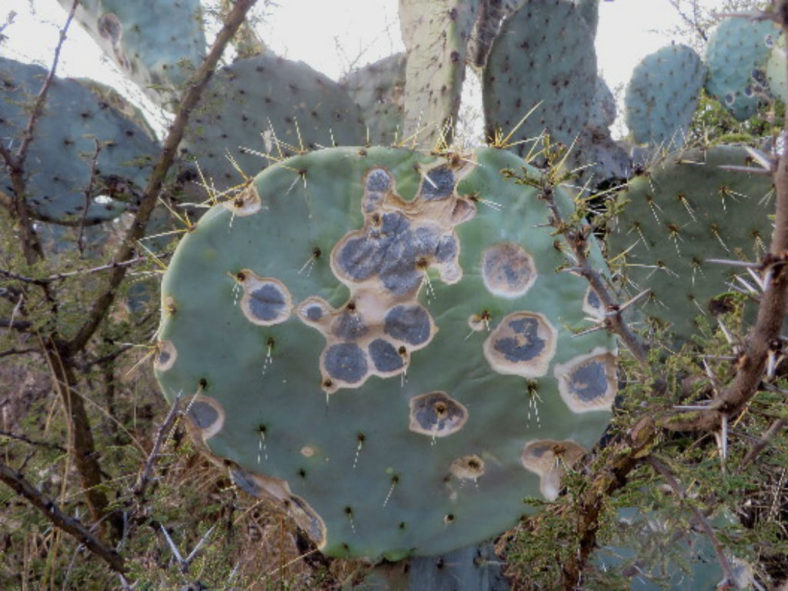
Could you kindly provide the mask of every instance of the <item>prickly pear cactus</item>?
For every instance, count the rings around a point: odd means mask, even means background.
[[[625,252],[626,266],[622,271],[633,294],[646,289],[651,290],[651,298],[644,307],[645,314],[672,325],[675,335],[686,338],[695,331],[695,318],[701,315],[709,316],[712,298],[727,291],[734,275],[742,271],[741,267],[708,262],[709,259],[758,261],[764,251],[771,232],[771,222],[768,217],[772,185],[769,177],[720,168],[724,166],[752,166],[746,149],[734,146],[718,146],[707,149],[672,153],[647,174],[634,178],[619,198],[626,206],[609,238],[611,258]]]
[[[204,57],[206,44],[202,26],[201,10],[199,0],[138,0],[131,2],[124,0],[82,0],[77,9],[76,18],[94,39],[125,73],[156,101],[166,104],[178,96],[178,91],[193,70]],[[72,0],[58,0],[67,11],[72,7]]]
[[[367,127],[367,143],[374,145],[388,145],[403,139],[405,71],[406,63],[405,55],[400,53],[390,56],[357,70],[353,70],[340,80],[340,84],[360,107]]]
[[[413,144],[431,148],[441,141],[450,142],[460,103],[461,90],[465,75],[466,50],[479,7],[480,0],[436,0],[426,3],[421,0],[399,0],[400,26],[407,53],[405,93],[404,138],[413,138]]]
[[[409,554],[434,555],[478,542],[509,527],[531,509],[522,499],[528,496],[556,497],[562,474],[604,431],[616,391],[614,344],[606,333],[573,334],[598,316],[598,301],[580,277],[555,270],[565,264],[560,240],[548,226],[550,213],[536,190],[500,174],[503,169],[523,170],[523,161],[507,151],[481,149],[471,156],[437,157],[395,148],[332,148],[294,157],[266,169],[235,199],[208,211],[177,249],[162,284],[162,316],[155,372],[167,398],[182,397],[191,428],[213,457],[225,460],[237,484],[253,494],[274,499],[287,508],[325,554],[399,558]],[[571,209],[571,199],[558,188],[554,191],[561,207]]]
[[[756,21],[742,17],[732,17],[722,21],[711,33],[706,49],[704,60],[708,68],[708,74],[705,87],[708,93],[716,98],[737,120],[742,121],[754,115],[763,104],[768,96],[765,68],[780,31],[776,24],[768,20]]]
[[[359,108],[338,84],[301,62],[294,62],[268,53],[235,62],[217,71],[206,89],[192,118],[181,146],[181,157],[196,160],[209,183],[220,192],[243,182],[242,171],[246,174],[258,171],[272,161],[303,151],[338,145],[356,145],[365,143],[366,133]]]
[[[518,153],[527,152],[528,148],[522,141],[538,136],[545,131],[555,140],[569,146],[587,123],[596,87],[597,70],[592,33],[578,8],[570,0],[530,0],[505,21],[491,49],[483,75],[483,98],[487,135],[491,139],[509,134],[533,108],[532,113],[509,139],[509,144],[517,144]]]
[[[116,217],[134,202],[135,196],[144,186],[159,148],[148,129],[137,124],[134,115],[116,108],[86,85],[72,79],[53,78],[44,114],[39,118],[26,162],[28,199],[27,204],[38,219],[51,221],[82,220],[91,223]],[[21,137],[30,115],[25,106],[38,92],[47,74],[44,68],[0,57],[0,137]],[[3,166],[0,170],[0,182],[4,186],[11,182]]]
[[[788,76],[786,62],[786,54],[785,39],[783,35],[780,35],[774,45],[770,53],[766,66],[766,72],[769,91],[772,96],[782,100],[788,95]]]
[[[626,90],[625,101],[625,119],[635,142],[668,148],[679,148],[685,141],[685,135],[693,117],[705,79],[706,70],[700,58],[692,48],[684,45],[669,45],[645,57],[636,67]]]

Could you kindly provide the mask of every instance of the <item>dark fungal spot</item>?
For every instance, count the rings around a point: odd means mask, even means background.
[[[545,340],[538,336],[538,319],[530,317],[513,319],[507,323],[514,336],[501,338],[494,341],[493,348],[504,356],[509,362],[527,362],[539,356],[545,348]]]
[[[306,307],[305,314],[308,320],[315,322],[319,321],[323,316],[323,311],[322,307],[316,304],[313,304]]]
[[[454,190],[455,180],[454,174],[449,166],[440,166],[429,171],[423,181],[421,196],[425,201],[430,201],[443,199],[450,196]]]
[[[188,407],[187,414],[195,423],[200,429],[206,429],[212,426],[219,418],[219,414],[213,406],[205,402],[199,401],[195,401]]]
[[[391,309],[385,317],[384,332],[395,339],[406,342],[412,345],[418,345],[424,343],[429,339],[431,330],[430,318],[428,313],[423,307],[416,305],[398,305]]]
[[[364,323],[360,315],[351,311],[342,313],[334,322],[332,326],[332,334],[342,340],[354,340],[363,336],[367,333],[369,329]]]
[[[376,369],[381,372],[389,372],[396,371],[402,368],[404,364],[403,359],[394,345],[383,339],[374,339],[369,346],[369,354]]]
[[[367,372],[367,362],[366,357],[362,349],[356,343],[342,343],[333,345],[326,350],[324,360],[324,366],[328,374],[335,379],[350,383],[356,383],[362,381]]]
[[[374,169],[369,172],[366,181],[366,187],[367,191],[380,193],[388,191],[391,188],[392,180],[388,172],[383,169]]]
[[[415,397],[410,400],[410,430],[419,433],[436,437],[442,437],[458,431],[466,422],[468,415],[467,409],[460,403],[443,392],[437,391]]]
[[[286,312],[287,304],[287,299],[278,286],[272,283],[266,283],[250,291],[249,308],[253,316],[262,321],[271,321],[281,317]]]
[[[601,361],[593,361],[582,365],[570,374],[569,388],[572,393],[582,400],[587,402],[591,402],[599,398],[604,397],[608,389],[608,385],[606,371]]]

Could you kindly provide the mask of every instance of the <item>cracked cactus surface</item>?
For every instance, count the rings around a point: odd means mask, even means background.
[[[703,150],[697,149],[670,154],[648,174],[634,178],[618,197],[626,204],[609,239],[610,257],[625,253],[624,277],[633,294],[648,289],[652,295],[643,308],[645,314],[670,325],[677,336],[687,338],[696,331],[695,318],[721,310],[715,303],[715,297],[726,291],[741,267],[710,262],[708,259],[758,261],[766,249],[772,226],[769,216],[772,188],[771,179],[763,175],[727,170],[723,166],[752,166],[746,148],[734,146],[719,146]]]
[[[224,461],[238,485],[253,494],[281,502],[326,555],[400,558],[407,555],[433,555],[476,543],[506,529],[534,509],[522,500],[529,496],[557,497],[562,475],[599,437],[608,423],[616,389],[614,341],[602,331],[576,335],[599,317],[599,301],[580,277],[556,270],[566,264],[562,241],[549,227],[550,211],[535,188],[517,182],[502,170],[540,174],[508,151],[481,148],[472,155],[439,157],[397,148],[330,148],[291,158],[264,170],[235,199],[211,208],[180,244],[162,283],[162,317],[155,371],[167,398],[181,397],[192,432],[211,457]],[[573,200],[560,188],[554,190],[559,206],[570,212]]]
[[[706,70],[700,58],[692,48],[684,45],[672,45],[663,48],[645,57],[636,67],[626,90],[625,103],[625,119],[635,142],[668,148],[675,148],[682,145],[694,114],[705,79]]]
[[[503,137],[518,128],[508,140],[510,144],[521,143],[516,147],[519,153],[527,152],[530,144],[526,145],[522,140],[531,140],[546,131],[555,140],[570,146],[588,121],[596,89],[597,69],[592,32],[576,5],[567,0],[530,0],[505,21],[491,49],[483,75],[483,101],[487,134],[489,138]],[[521,120],[533,110],[526,120]]]
[[[130,2],[123,0],[82,0],[77,9],[76,18],[99,45],[131,79],[152,98],[163,104],[177,98],[178,89],[186,82],[192,70],[197,67],[204,56],[206,43],[202,25],[201,10],[199,0],[137,0]],[[69,10],[74,2],[70,0],[58,0],[65,10]]]
[[[708,73],[705,87],[708,93],[716,98],[737,120],[742,121],[752,117],[765,102],[768,97],[766,70],[767,63],[781,31],[776,24],[767,20],[755,21],[742,17],[732,17],[722,21],[712,32],[709,38],[704,58],[708,68]]]
[[[144,187],[159,149],[148,128],[137,125],[138,117],[126,102],[124,109],[120,97],[109,98],[103,93],[94,92],[95,87],[73,79],[55,77],[51,84],[45,109],[37,124],[27,158],[26,188],[29,194],[26,201],[35,216],[44,221],[72,221],[83,218],[88,223],[115,218],[127,208]],[[30,116],[25,103],[37,94],[47,75],[47,70],[39,66],[20,63],[10,59],[0,58],[0,137],[21,137]],[[6,168],[0,169],[0,184],[10,194],[14,194]]]

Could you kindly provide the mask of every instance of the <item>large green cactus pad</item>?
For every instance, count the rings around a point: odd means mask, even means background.
[[[27,203],[35,217],[51,221],[61,221],[83,219],[88,223],[117,217],[145,184],[159,148],[147,129],[136,124],[133,112],[121,111],[77,80],[54,78],[50,87],[44,112],[38,119],[33,139],[25,162]],[[29,109],[47,74],[44,68],[0,57],[0,137],[21,137],[30,117]],[[10,195],[12,190],[6,168],[0,169],[0,181]],[[116,96],[113,104],[120,106]]]
[[[768,95],[765,68],[780,31],[774,22],[768,20],[756,21],[743,17],[732,17],[722,21],[711,33],[706,49],[704,60],[709,68],[705,89],[713,96],[738,120],[742,121],[754,115],[763,104]]]
[[[335,82],[301,62],[294,62],[269,53],[237,61],[215,73],[192,117],[181,147],[181,155],[196,160],[208,182],[221,192],[243,181],[240,170],[247,174],[258,171],[270,162],[302,151],[337,145],[356,145],[365,143],[366,133],[360,110],[347,93]]]
[[[669,45],[645,57],[636,67],[626,90],[625,101],[625,119],[635,142],[670,148],[676,148],[681,146],[694,114],[705,79],[706,72],[700,58],[692,48],[684,45]]]
[[[367,127],[367,143],[375,145],[388,145],[403,139],[404,99],[406,57],[402,53],[389,56],[359,69],[351,71],[339,83],[360,107]]]
[[[396,148],[332,148],[294,157],[265,169],[237,199],[209,210],[177,249],[162,285],[163,310],[156,373],[167,399],[182,396],[192,428],[214,457],[225,458],[237,483],[255,495],[271,497],[285,505],[326,554],[398,558],[408,554],[432,555],[472,544],[504,530],[532,508],[522,502],[525,496],[557,496],[562,471],[595,442],[607,424],[616,386],[612,338],[599,332],[575,336],[597,313],[587,285],[580,277],[555,270],[565,264],[559,240],[548,226],[550,212],[536,190],[501,175],[502,168],[520,171],[525,165],[512,153],[484,148],[470,156],[444,159]],[[556,188],[560,205],[571,209],[571,198]]]
[[[597,69],[592,34],[586,22],[572,2],[565,0],[530,0],[505,21],[489,55],[483,76],[483,99],[487,134],[491,139],[501,134],[505,136],[517,126],[526,114],[533,112],[509,139],[510,144],[533,138],[546,131],[556,140],[569,146],[587,123],[596,88]],[[517,147],[520,153],[528,148],[521,144]]]
[[[721,166],[751,166],[750,158],[744,147],[720,146],[708,149],[673,153],[645,175],[633,179],[619,198],[627,204],[609,238],[611,258],[626,252],[625,276],[633,292],[650,289],[652,296],[643,308],[647,315],[669,323],[677,336],[688,337],[695,331],[695,317],[711,314],[709,306],[714,297],[729,290],[726,286],[742,268],[708,262],[709,259],[758,261],[769,241],[771,230],[769,200],[772,190],[770,177],[725,169]]]
[[[122,70],[150,96],[161,103],[168,103],[177,97],[179,90],[193,69],[197,67],[205,54],[206,43],[202,27],[200,0],[137,0],[130,2],[123,0],[81,0],[75,17],[94,39]],[[58,0],[66,10],[71,9],[72,0]]]

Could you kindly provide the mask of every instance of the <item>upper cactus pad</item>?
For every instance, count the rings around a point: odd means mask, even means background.
[[[625,99],[625,116],[627,125],[631,131],[635,142],[670,148],[680,147],[684,142],[684,137],[693,117],[705,79],[705,69],[700,58],[692,48],[684,45],[669,45],[647,56],[638,64],[627,87]]]
[[[569,0],[531,0],[505,21],[489,55],[483,78],[483,99],[488,138],[494,138],[500,134],[506,135],[515,128],[528,112],[535,110],[508,141],[513,143],[535,137],[545,131],[558,141],[570,146],[588,120],[596,88],[597,69],[592,34],[586,22],[576,6]],[[519,146],[517,150],[521,152],[526,148]]]
[[[178,96],[179,89],[187,79],[193,69],[197,67],[205,54],[205,39],[202,27],[200,0],[136,0],[132,2],[125,0],[82,0],[77,9],[76,18],[95,40],[132,80],[157,101],[167,103]],[[65,9],[71,9],[72,0],[58,0]]]
[[[711,33],[706,49],[705,60],[708,67],[708,76],[706,82],[706,90],[724,105],[736,119],[742,121],[754,115],[762,105],[767,96],[765,67],[779,33],[779,26],[768,20],[756,21],[743,17],[732,17],[722,21]]]
[[[527,495],[555,496],[560,488],[560,473],[578,457],[576,450],[593,444],[605,428],[616,389],[612,338],[599,332],[574,337],[573,330],[588,327],[587,284],[576,275],[555,272],[565,262],[547,222],[551,214],[536,190],[501,175],[502,168],[523,170],[523,161],[508,152],[484,149],[469,157],[438,158],[402,149],[333,148],[298,156],[267,168],[237,199],[211,209],[179,246],[162,285],[163,311],[156,373],[168,399],[181,394],[193,429],[213,455],[227,459],[236,483],[256,495],[273,497],[285,505],[326,554],[397,557],[409,554],[435,554],[480,541],[510,526],[530,508],[521,501]],[[571,200],[556,188],[559,204],[571,209]]]

